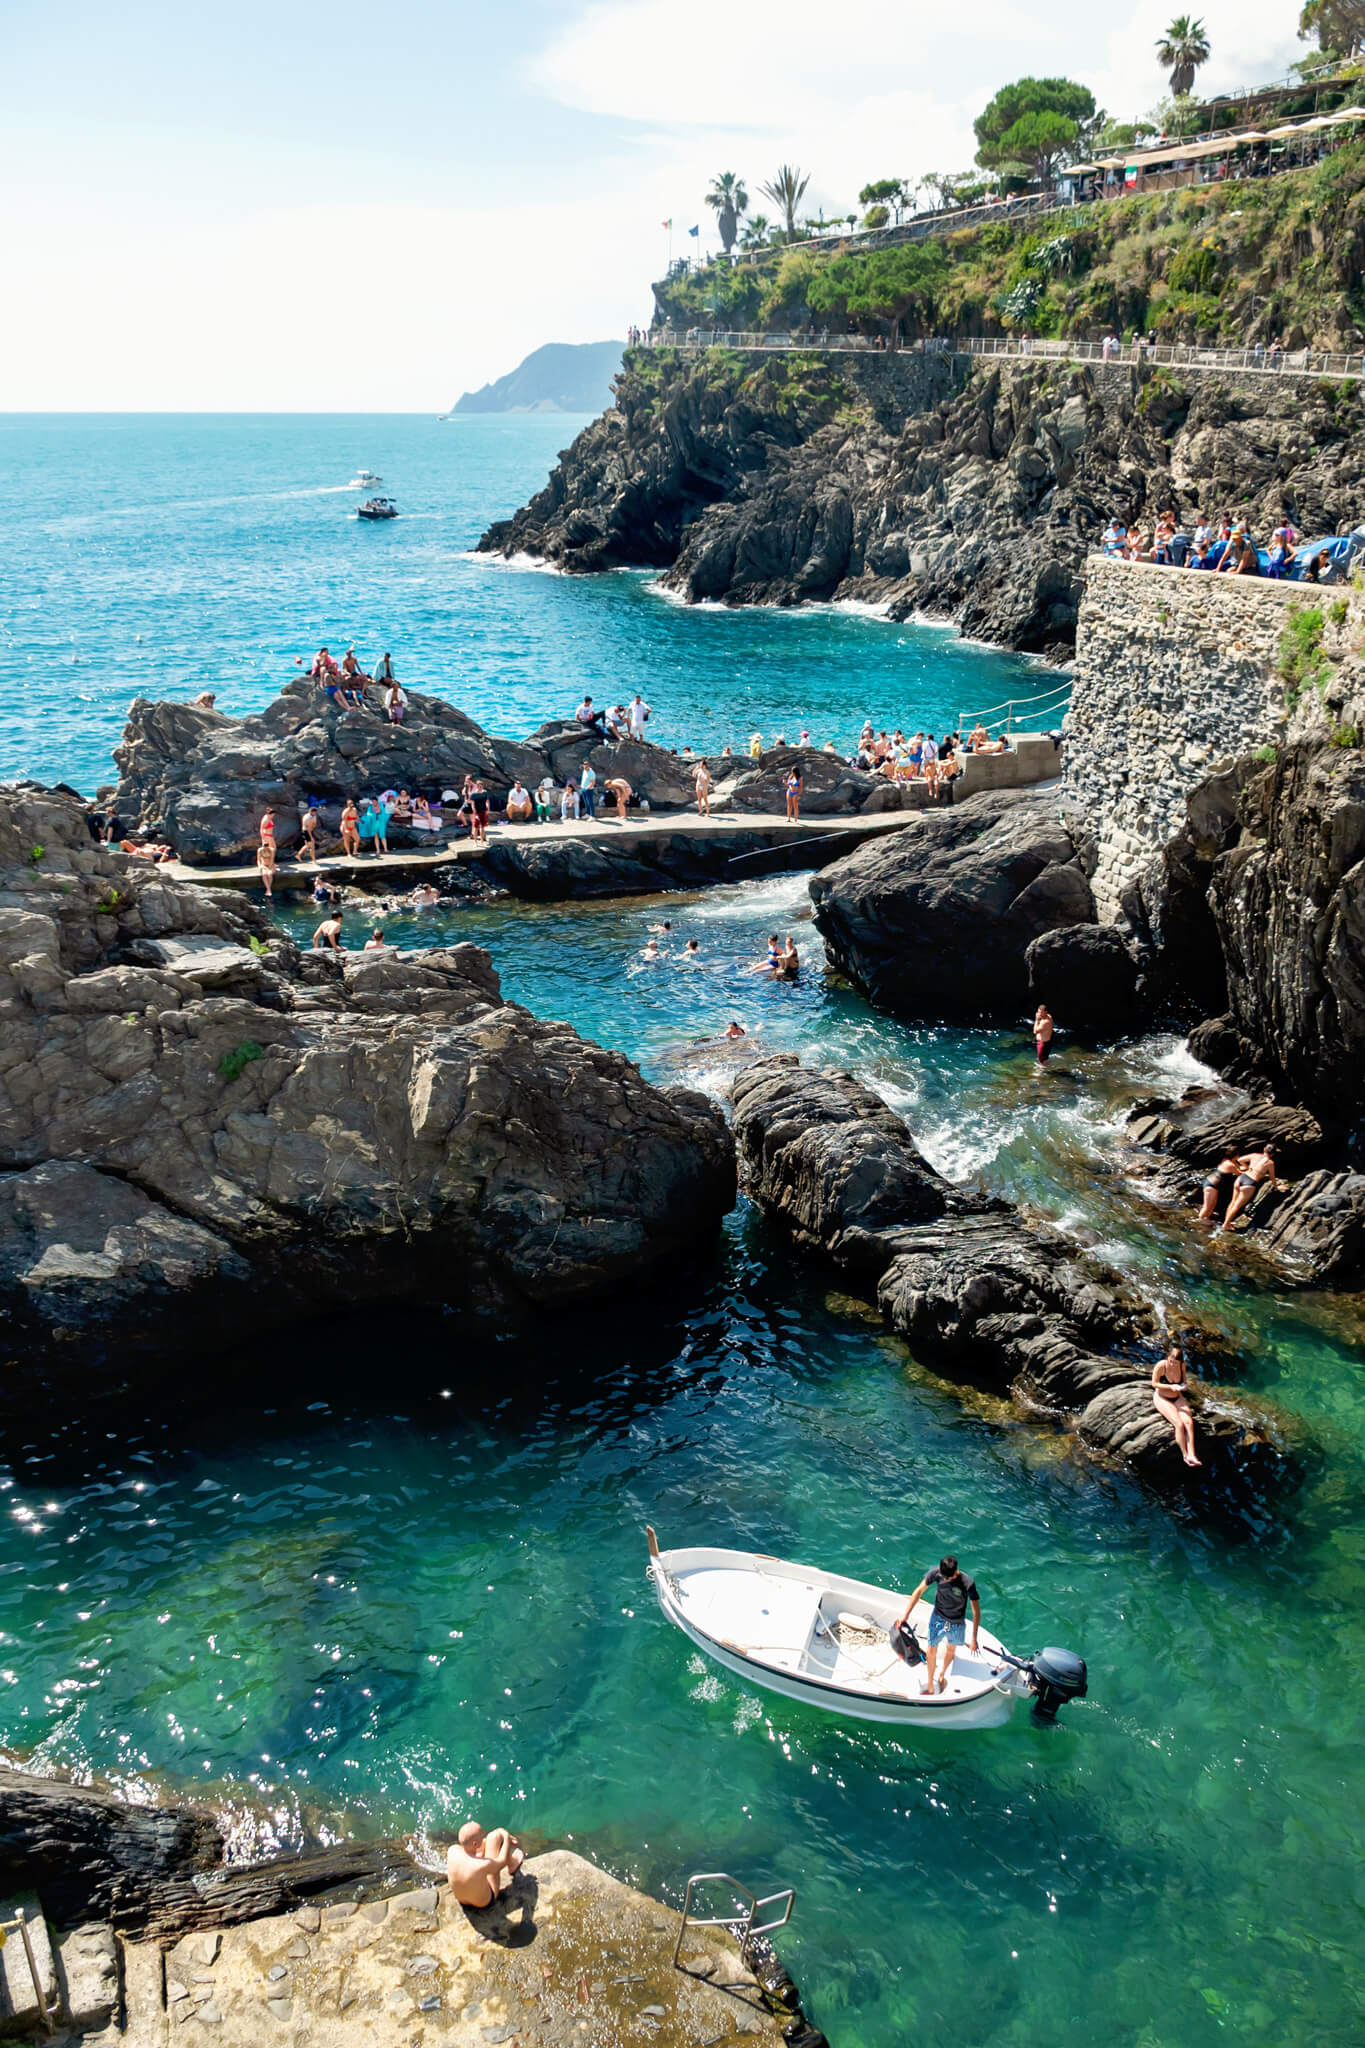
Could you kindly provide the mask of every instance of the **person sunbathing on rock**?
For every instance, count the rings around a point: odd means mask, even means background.
[[[1237,1158],[1227,1154],[1219,1162],[1217,1167],[1205,1177],[1202,1186],[1202,1196],[1200,1220],[1207,1222],[1214,1219],[1224,1188],[1224,1182],[1238,1171]]]
[[[1193,1416],[1188,1397],[1189,1382],[1183,1356],[1178,1345],[1173,1342],[1162,1360],[1154,1367],[1152,1377],[1153,1399],[1156,1409],[1171,1426],[1185,1462],[1189,1467],[1203,1463],[1195,1454]]]
[[[1221,1227],[1226,1231],[1251,1203],[1260,1186],[1274,1182],[1276,1177],[1276,1157],[1274,1144],[1268,1143],[1259,1151],[1235,1158],[1236,1178],[1233,1193]]]
[[[514,1876],[524,1862],[524,1853],[517,1839],[503,1828],[497,1828],[486,1834],[480,1824],[471,1820],[462,1826],[447,1858],[447,1873],[450,1890],[459,1904],[475,1909],[488,1907],[497,1902],[504,1876]]]

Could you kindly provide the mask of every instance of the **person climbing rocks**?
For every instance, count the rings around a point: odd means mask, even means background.
[[[1233,1193],[1220,1229],[1226,1231],[1251,1203],[1260,1187],[1276,1180],[1276,1150],[1273,1143],[1267,1143],[1261,1150],[1236,1157],[1236,1176]]]

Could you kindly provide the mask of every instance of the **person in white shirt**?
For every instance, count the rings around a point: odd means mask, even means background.
[[[650,715],[650,707],[644,702],[641,693],[637,692],[629,707],[628,722],[631,737],[637,740],[643,740],[645,725]]]
[[[598,737],[602,737],[602,724],[604,713],[594,710],[592,696],[586,695],[575,714],[576,721],[586,729],[592,732]]]
[[[532,814],[532,798],[518,777],[511,787],[508,794],[506,806],[506,814],[509,822],[528,822]]]

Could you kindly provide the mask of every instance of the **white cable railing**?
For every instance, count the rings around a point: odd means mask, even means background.
[[[1025,718],[1053,718],[1067,707],[1073,684],[1069,678],[1051,690],[1023,699],[1011,699],[979,711],[959,710],[957,731],[965,736],[979,727],[989,734],[1028,730],[1026,726],[1014,724],[1016,711],[1020,711]]]

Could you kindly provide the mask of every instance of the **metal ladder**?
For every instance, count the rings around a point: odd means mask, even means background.
[[[747,1887],[727,1873],[701,1873],[690,1876],[687,1883],[681,1921],[673,1959],[674,1969],[681,1969],[680,1956],[687,1927],[720,1927],[732,1934],[738,1943],[741,1962],[747,1966],[750,1945],[757,1937],[770,1933],[790,1922],[795,1900],[795,1889],[788,1887],[765,1897],[758,1897]],[[734,1901],[744,1901],[744,1911],[704,1917],[693,1910],[694,1890],[713,1884],[728,1887]],[[779,1906],[783,1909],[775,1918],[764,1920],[759,1917],[767,1910]]]
[[[22,1907],[17,1907],[13,1918],[0,1920],[0,1947],[3,1947],[9,1935],[17,1931],[21,1938],[42,2033],[50,2038],[54,2031],[53,2020],[62,2017],[62,2001],[60,1989],[53,2004],[48,2005],[34,1951],[27,1918]]]

